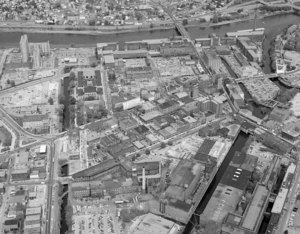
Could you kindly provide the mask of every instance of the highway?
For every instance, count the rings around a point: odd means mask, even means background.
[[[30,138],[37,139],[35,140],[40,140],[44,138],[44,139],[48,139],[48,137],[41,137],[43,136],[33,134],[29,132],[24,129],[8,114],[6,112],[2,105],[0,105],[0,116],[2,117],[2,121],[3,121],[9,126],[16,132],[20,134],[20,136],[24,136]]]

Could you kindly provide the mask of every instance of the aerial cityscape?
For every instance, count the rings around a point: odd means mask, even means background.
[[[300,0],[53,0],[49,1],[27,0],[1,0],[0,7],[0,234],[18,233],[25,234],[212,234],[300,234],[300,92]]]

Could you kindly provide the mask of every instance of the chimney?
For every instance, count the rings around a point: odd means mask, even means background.
[[[144,193],[146,190],[146,180],[145,171],[145,167],[143,167],[142,172],[142,189]]]

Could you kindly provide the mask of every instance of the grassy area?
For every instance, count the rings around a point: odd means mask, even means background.
[[[0,141],[3,145],[5,147],[11,146],[12,140],[12,136],[10,132],[3,126],[0,126]]]

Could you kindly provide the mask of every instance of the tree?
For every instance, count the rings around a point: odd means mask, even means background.
[[[90,21],[89,19],[89,25],[91,26],[95,26],[96,22],[95,19],[91,19]]]
[[[170,147],[171,145],[172,147],[173,143],[172,141],[168,141],[167,143]]]
[[[69,99],[70,105],[75,105],[76,103],[76,98],[72,97],[70,97],[70,101]]]
[[[213,24],[214,23],[218,23],[219,22],[219,18],[217,14],[215,14],[212,19]]]
[[[166,147],[166,143],[162,142],[161,142],[160,146],[161,148],[165,148]]]
[[[54,103],[53,98],[51,96],[48,100],[48,103],[51,105],[55,104]]]
[[[146,155],[150,155],[150,150],[148,149],[146,149],[145,153]]]
[[[11,81],[11,86],[14,87],[15,85],[15,81]]]
[[[188,24],[188,20],[187,19],[183,19],[182,22],[183,27],[184,26]]]
[[[95,99],[95,97],[93,96],[89,96],[85,99],[88,101],[96,100]]]

